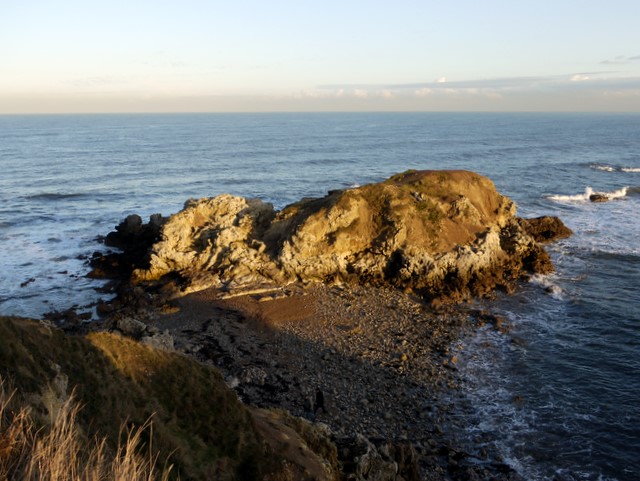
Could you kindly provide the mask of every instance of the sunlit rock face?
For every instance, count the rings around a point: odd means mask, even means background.
[[[486,293],[499,286],[506,286],[531,272],[545,273],[553,270],[549,257],[527,228],[528,222],[515,216],[515,203],[497,192],[493,183],[487,178],[468,171],[407,171],[383,182],[346,190],[333,191],[323,198],[304,199],[277,212],[272,205],[259,200],[225,195],[186,202],[183,210],[163,220],[157,241],[150,246],[131,276],[135,284],[170,278],[179,279],[180,291],[187,292],[212,287],[230,290],[266,285],[280,285],[292,282],[356,283],[372,285],[389,285],[417,293],[428,299],[457,301]]]

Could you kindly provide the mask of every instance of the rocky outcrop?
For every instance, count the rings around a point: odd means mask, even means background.
[[[592,202],[597,203],[606,202],[610,199],[607,195],[603,194],[599,194],[595,193],[597,194],[591,194],[588,199]]]
[[[528,219],[519,219],[520,226],[524,229],[526,233],[534,238],[536,242],[544,243],[570,237],[573,233],[568,227],[564,225],[560,219],[556,217],[543,216],[543,217]]]
[[[149,227],[130,221],[139,232],[147,232],[146,241],[159,239],[144,245],[146,254],[131,264],[131,280],[136,285],[171,279],[181,293],[212,287],[230,291],[265,285],[280,285],[294,282],[355,283],[378,286],[391,285],[433,299],[459,300],[486,293],[499,286],[506,286],[529,272],[549,272],[553,270],[550,260],[528,225],[515,216],[516,207],[512,201],[498,193],[490,179],[468,171],[406,171],[383,182],[346,190],[334,191],[320,199],[304,199],[279,211],[263,201],[226,195],[187,202],[183,210],[165,220],[155,216]],[[115,245],[128,229],[121,223],[120,234],[109,235]]]

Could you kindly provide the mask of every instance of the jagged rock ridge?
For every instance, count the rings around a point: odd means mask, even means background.
[[[170,277],[178,278],[183,293],[211,287],[230,290],[294,282],[357,283],[372,285],[390,285],[416,292],[425,297],[458,301],[474,295],[482,295],[498,286],[505,286],[529,272],[545,273],[554,270],[549,257],[528,228],[528,221],[516,217],[515,203],[497,192],[493,183],[485,177],[468,171],[406,171],[383,182],[346,190],[334,191],[320,199],[304,199],[279,211],[263,201],[227,195],[188,201],[183,210],[160,222],[155,216],[149,224],[134,227],[150,239],[149,229],[158,234],[146,257],[138,261],[130,279],[135,283],[146,283]],[[119,228],[121,237],[127,236],[124,221]],[[548,233],[539,240],[548,240],[554,236]]]

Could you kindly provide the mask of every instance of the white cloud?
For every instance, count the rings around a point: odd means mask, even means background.
[[[580,74],[575,74],[570,77],[570,81],[573,82],[580,82],[590,80],[590,78],[588,75]]]
[[[404,84],[352,84],[319,86],[316,90],[327,93],[325,98],[366,100],[374,105],[377,99],[391,105],[394,101],[397,105],[450,106],[472,106],[483,105],[482,109],[507,108],[515,102],[525,110],[549,108],[553,110],[562,98],[567,110],[587,105],[590,100],[609,98],[626,98],[637,99],[637,93],[640,89],[640,77],[621,77],[619,72],[601,71],[577,72],[560,75],[519,77],[507,77],[464,80],[446,80],[441,78],[431,82]],[[581,102],[571,104],[577,98],[585,99]],[[537,104],[530,99],[539,99]],[[622,108],[629,110],[631,106]]]
[[[424,87],[422,88],[417,89],[414,91],[414,95],[418,97],[425,97],[431,95],[434,91],[430,88]]]

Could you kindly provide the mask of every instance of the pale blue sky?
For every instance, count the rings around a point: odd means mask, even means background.
[[[526,2],[494,0],[422,1],[278,1],[112,0],[103,2],[58,0],[0,0],[0,113],[23,112],[381,110],[573,110],[640,111],[640,0],[583,1],[545,0]]]

